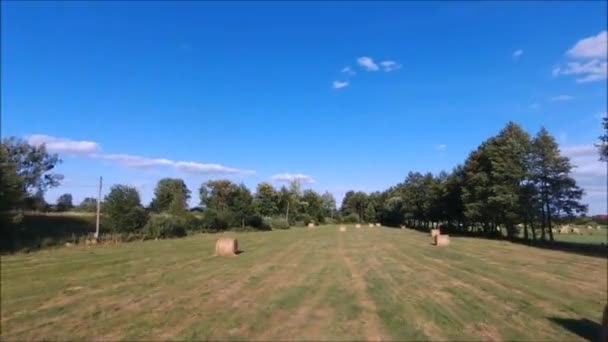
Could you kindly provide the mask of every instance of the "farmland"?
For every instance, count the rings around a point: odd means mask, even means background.
[[[2,256],[2,340],[47,339],[116,339],[139,340],[159,339],[264,340],[504,340],[579,340],[595,336],[606,296],[606,259],[483,239],[453,237],[450,246],[442,248],[431,246],[428,234],[407,229],[367,228],[356,229],[349,225],[347,232],[340,232],[334,225],[314,229],[297,228],[281,231],[246,233],[198,234],[181,239],[136,242],[112,246],[57,248],[26,254]],[[214,240],[223,235],[236,236],[243,251],[237,258],[212,257]]]

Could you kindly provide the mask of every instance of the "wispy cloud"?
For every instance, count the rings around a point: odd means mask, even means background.
[[[402,68],[401,67],[401,65],[395,61],[389,60],[388,61],[384,61],[380,62],[380,64],[385,72],[388,72]]]
[[[530,104],[529,108],[533,110],[537,110],[540,109],[541,105],[539,102],[534,102]]]
[[[377,71],[379,70],[379,66],[375,63],[371,57],[363,56],[365,57],[358,57],[357,62],[360,66],[368,71]]]
[[[523,54],[523,50],[521,49],[517,49],[519,50],[514,51],[512,55],[513,59],[518,60]]]
[[[287,182],[298,181],[302,183],[309,183],[307,184],[315,183],[315,179],[312,177],[308,175],[302,174],[297,174],[284,173],[280,174],[276,174],[271,177],[272,180],[280,182]]]
[[[47,151],[54,153],[75,154],[87,154],[99,152],[101,149],[99,145],[95,142],[82,140],[83,141],[79,141],[63,138],[55,137],[39,134],[26,136],[26,140],[30,145],[39,146],[43,144],[46,146]]]
[[[437,145],[435,149],[439,151],[445,151],[447,149],[447,145],[445,144],[441,144]]]
[[[600,58],[607,59],[608,32],[605,30],[594,36],[592,36],[579,40],[571,49],[567,51],[567,55],[573,58]]]
[[[37,134],[26,137],[29,144],[40,145],[44,144],[50,152],[77,155],[87,158],[111,161],[127,167],[143,169],[157,167],[171,167],[181,172],[196,174],[250,174],[256,172],[252,170],[239,169],[216,164],[208,164],[190,161],[179,161],[163,158],[151,158],[137,155],[123,154],[110,154],[98,153],[102,150],[98,143],[90,141],[76,141],[65,138],[59,138],[46,135]]]
[[[548,100],[555,102],[556,101],[569,101],[574,99],[574,97],[569,95],[559,95],[557,96],[552,97]]]
[[[607,79],[608,70],[607,55],[607,31],[603,31],[596,35],[581,39],[570,49],[566,52],[566,56],[576,61],[567,61],[565,64],[556,66],[551,70],[554,77],[565,75],[575,75],[577,83],[585,83]]]
[[[585,190],[585,201],[589,202],[591,210],[597,213],[605,213],[606,207],[606,200],[608,195],[607,190],[607,180],[608,175],[606,163],[599,160],[599,153],[596,146],[590,144],[588,145],[576,145],[566,146],[561,149],[563,155],[567,156],[575,167],[572,174],[578,185]]]
[[[584,83],[606,79],[608,70],[608,63],[605,61],[601,61],[598,59],[594,59],[587,62],[569,62],[562,66],[554,67],[552,71],[553,76],[566,75],[577,75],[578,77],[576,80],[577,83]]]
[[[356,75],[356,72],[353,70],[348,66],[344,67],[341,71],[341,72],[346,74],[350,76],[352,76]]]
[[[333,81],[332,87],[335,89],[340,89],[348,86],[349,84],[349,82],[348,81],[344,81],[336,80],[337,81]]]

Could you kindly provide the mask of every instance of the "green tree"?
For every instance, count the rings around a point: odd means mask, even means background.
[[[608,162],[608,116],[607,116],[603,118],[603,124],[604,134],[603,134],[599,137],[600,141],[597,145],[600,155],[600,160],[607,162]]]
[[[372,223],[377,221],[376,214],[375,204],[372,202],[370,200],[366,207],[365,212],[365,221],[370,222]]]
[[[23,140],[12,137],[3,140],[2,144],[8,159],[9,163],[16,166],[17,173],[22,179],[24,192],[32,194],[39,190],[43,192],[49,188],[58,186],[63,178],[62,175],[50,172],[61,162],[57,154],[51,154],[47,153],[45,145],[35,146],[29,144]]]
[[[4,213],[10,210],[16,209],[23,200],[25,196],[24,188],[25,186],[23,177],[18,172],[18,164],[13,160],[9,159],[9,153],[8,146],[3,142],[0,146],[0,213]]]
[[[104,216],[107,225],[115,232],[126,233],[139,232],[144,226],[148,219],[148,214],[142,206],[139,193],[135,188],[125,185],[113,185],[104,200]]]
[[[64,212],[62,211],[67,211],[73,208],[73,199],[71,194],[67,193],[65,193],[60,196],[57,200],[56,205],[57,203],[57,211]]]
[[[254,198],[254,204],[257,211],[263,216],[274,216],[279,214],[280,196],[278,192],[274,188],[272,185],[266,182],[263,182],[258,184]]]
[[[562,213],[572,214],[573,213],[582,213],[586,212],[586,207],[580,203],[583,192],[569,175],[571,173],[572,167],[568,158],[561,155],[557,144],[553,138],[546,129],[542,128],[535,137],[532,143],[531,155],[532,169],[532,178],[537,187],[540,198],[542,204],[541,209],[542,223],[541,238],[545,239],[545,228],[547,228],[551,240],[553,240],[553,235],[551,230],[553,217]]]
[[[302,213],[309,215],[312,219],[318,223],[324,223],[324,212],[323,201],[320,195],[314,191],[309,189],[310,190],[306,190],[302,193],[302,197],[300,203],[305,205],[302,209]]]
[[[77,207],[79,211],[90,212],[95,212],[97,207],[97,200],[91,197],[87,197],[83,199],[83,200]]]
[[[336,202],[334,197],[330,192],[326,191],[321,196],[322,205],[323,209],[323,214],[325,217],[329,217],[334,218],[334,217],[336,213]]]
[[[187,209],[187,202],[190,198],[190,191],[182,179],[170,178],[164,178],[159,180],[154,191],[154,197],[150,204],[150,210],[157,212],[169,211],[177,213],[185,212]]]

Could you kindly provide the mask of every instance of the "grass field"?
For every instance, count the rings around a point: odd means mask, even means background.
[[[383,228],[351,228],[341,234],[335,225],[321,228],[234,234],[245,252],[234,258],[212,257],[213,245],[219,235],[203,234],[175,240],[137,242],[109,247],[52,249],[29,254],[3,256],[1,260],[2,340],[47,339],[91,339],[164,340],[169,339],[256,340],[354,340],[371,339],[394,340],[579,340],[594,335],[607,296],[606,259],[530,247],[505,242],[471,238],[454,238],[448,248],[433,247],[427,234],[415,231]]]

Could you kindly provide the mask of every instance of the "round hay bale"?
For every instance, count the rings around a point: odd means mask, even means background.
[[[434,238],[434,244],[437,246],[448,246],[450,242],[449,237],[449,235],[435,235]]]
[[[440,230],[438,229],[431,229],[430,234],[431,232],[431,237],[434,238],[436,236],[440,235]]]
[[[370,223],[369,222],[368,227],[374,227],[374,224]]]
[[[238,243],[237,239],[229,238],[221,238],[216,241],[215,250],[215,256],[233,256],[237,254],[238,250]]]
[[[580,235],[581,233],[579,228],[572,228],[571,231],[572,233]]]
[[[380,227],[382,225],[380,223],[376,223],[375,225],[376,227]]]
[[[356,224],[355,227],[357,228],[361,228],[361,224]]]
[[[405,229],[405,225],[401,225],[400,227],[401,229]]]
[[[314,228],[315,226],[315,224],[313,223],[308,223],[307,227],[310,228]]]
[[[66,242],[65,245],[65,247],[71,247],[72,245],[72,243],[68,242]]]
[[[340,226],[339,228],[340,232],[345,232],[346,231],[346,227],[344,226]]]
[[[568,226],[564,226],[559,229],[559,234],[567,234],[571,231],[570,230]]]

